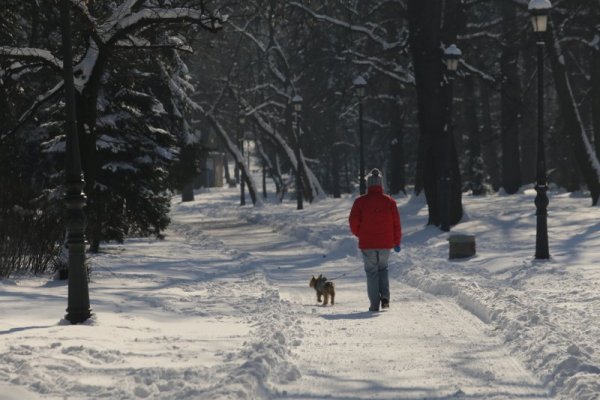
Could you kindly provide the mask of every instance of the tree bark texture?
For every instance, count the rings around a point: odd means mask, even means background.
[[[520,112],[523,117],[520,120],[519,129],[519,135],[521,159],[521,182],[526,185],[535,181],[536,167],[536,161],[534,155],[536,154],[537,140],[536,134],[537,128],[535,116],[537,104],[536,99],[536,79],[535,81],[536,67],[535,46],[532,44],[525,47],[522,51],[521,55],[523,72],[521,76],[521,82],[522,88],[521,92],[522,98],[522,108]]]
[[[483,162],[481,152],[481,133],[479,127],[478,113],[477,112],[476,76],[472,75],[465,78],[466,96],[464,100],[465,114],[468,135],[467,146],[468,151],[467,158],[467,164],[468,186],[472,191],[472,195],[481,195],[485,193],[483,185]]]
[[[390,137],[391,141],[390,152],[390,160],[389,167],[390,171],[389,190],[391,194],[397,194],[401,192],[406,193],[405,188],[406,183],[404,151],[403,140],[404,142],[404,123],[405,111],[400,108],[402,107],[398,102],[393,102],[390,107],[390,114],[391,128]]]
[[[571,148],[571,157],[574,157],[581,172],[584,180],[590,192],[592,200],[592,205],[596,205],[600,196],[600,164],[597,156],[594,152],[591,144],[586,136],[586,131],[580,115],[576,100],[573,94],[565,62],[554,26],[550,25],[550,45],[546,46],[549,57],[556,89],[557,91],[560,111],[563,121],[564,133]]]
[[[456,224],[462,217],[462,209],[460,177],[458,172],[458,162],[453,140],[445,141],[444,125],[449,121],[447,114],[447,98],[443,94],[444,66],[442,62],[442,23],[443,3],[436,0],[412,0],[408,1],[409,41],[413,59],[417,92],[418,118],[420,134],[417,167],[417,181],[415,189],[417,193],[423,188],[428,206],[429,216],[428,224],[441,225],[440,207],[441,193],[439,183],[445,167],[444,156],[450,151],[451,180],[450,207],[450,224]],[[449,142],[453,145],[448,148],[444,145]]]
[[[598,158],[600,155],[600,48],[594,48],[591,53],[591,76],[592,118],[594,134],[595,151]]]
[[[519,138],[519,118],[522,106],[521,97],[521,90],[518,67],[518,60],[519,52],[517,44],[516,6],[511,1],[501,1],[501,7],[503,36],[504,40],[501,57],[501,130],[502,158],[502,185],[507,194],[515,194],[521,185],[521,180]]]
[[[482,124],[482,150],[485,161],[486,172],[489,176],[489,180],[493,191],[498,191],[501,186],[500,165],[498,154],[499,142],[497,131],[494,131],[493,121],[490,104],[490,89],[486,81],[480,87],[481,116]]]

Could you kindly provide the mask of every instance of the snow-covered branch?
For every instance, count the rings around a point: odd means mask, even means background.
[[[567,43],[578,43],[591,48],[597,50],[599,49],[600,41],[600,35],[596,33],[593,39],[587,40],[582,37],[578,36],[569,36],[561,37],[559,41],[560,45]]]
[[[404,48],[407,44],[405,40],[401,40],[394,42],[389,42],[384,38],[375,33],[375,29],[353,24],[322,14],[320,14],[309,8],[303,4],[293,1],[289,4],[304,11],[317,20],[327,22],[333,25],[363,34],[378,44],[384,50],[392,50]]]
[[[375,57],[371,57],[355,52],[350,52],[358,57],[352,59],[352,64],[362,65],[366,65],[396,81],[409,85],[414,85],[415,81],[414,76],[406,69],[400,66],[396,63]],[[336,59],[342,62],[347,60],[343,57],[337,57]]]
[[[242,34],[253,42],[261,52],[267,54],[269,51],[269,47],[263,43],[254,35],[246,29],[240,27],[234,23],[230,21],[229,25],[233,27],[236,31]],[[268,63],[271,73],[275,76],[278,81],[285,84],[288,80],[286,78],[286,74],[277,67],[275,60],[271,57],[268,58]],[[276,49],[282,60],[287,64],[286,58],[281,49],[282,48]]]
[[[462,41],[471,40],[482,38],[486,38],[496,40],[500,40],[502,36],[502,34],[498,33],[493,33],[486,31],[479,31],[477,32],[461,34],[457,35],[457,39]]]
[[[170,22],[190,22],[195,23],[210,31],[216,31],[222,28],[222,24],[226,18],[222,18],[206,14],[204,10],[200,10],[191,8],[145,8],[132,14],[128,14],[119,19],[106,30],[104,30],[107,25],[103,25],[100,32],[100,36],[104,43],[113,43],[117,41],[132,32],[140,28],[154,24]]]
[[[496,79],[491,75],[477,68],[461,59],[460,62],[461,65],[470,72],[481,77],[483,79],[487,81],[492,83],[496,83]]]
[[[238,100],[247,111],[246,116],[253,118],[258,127],[269,136],[271,140],[279,146],[284,152],[288,158],[293,169],[296,169],[298,164],[298,159],[297,159],[294,151],[280,134],[268,121],[264,119],[260,112],[257,111],[257,108],[253,107],[244,99],[240,97]],[[301,152],[300,154],[300,159],[302,162],[304,171],[308,180],[308,184],[310,188],[312,196],[314,200],[325,198],[325,193],[318,179],[307,163]],[[232,87],[230,88],[234,96],[238,97]]]
[[[63,67],[62,61],[56,57],[49,51],[44,49],[23,47],[0,46],[0,57],[23,60],[30,60],[39,61],[49,66],[58,71],[62,71]]]
[[[10,135],[20,128],[23,124],[27,122],[29,119],[42,104],[55,96],[63,87],[64,81],[60,81],[59,83],[42,95],[37,96],[36,101],[19,117],[18,122],[9,132],[0,138],[0,142],[6,137]]]

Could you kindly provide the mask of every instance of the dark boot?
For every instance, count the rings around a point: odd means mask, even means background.
[[[389,299],[386,299],[382,298],[381,301],[381,307],[382,309],[386,309],[389,308]]]

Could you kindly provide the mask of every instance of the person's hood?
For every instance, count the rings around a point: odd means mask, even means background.
[[[383,193],[383,186],[379,185],[372,185],[368,187],[368,193]]]

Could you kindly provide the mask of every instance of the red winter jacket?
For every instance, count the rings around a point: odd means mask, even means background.
[[[395,200],[389,196],[384,194],[382,186],[376,186],[368,187],[368,193],[357,198],[354,203],[350,213],[349,220],[350,228],[353,234],[359,238],[359,249],[390,249],[401,244],[401,229],[400,218]]]

